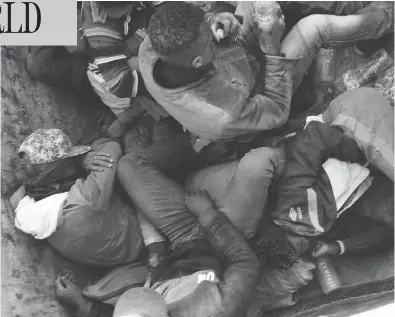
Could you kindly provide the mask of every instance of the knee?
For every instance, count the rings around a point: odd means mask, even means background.
[[[280,159],[279,149],[275,148],[267,148],[265,147],[252,150],[244,156],[241,160],[239,164],[239,168],[244,174],[253,177],[269,177],[274,175],[275,171]]]
[[[123,156],[122,156],[118,162],[117,167],[117,176],[121,183],[123,183],[125,179],[130,179],[138,163],[138,158],[132,155],[128,154]]]
[[[306,17],[300,20],[297,24],[297,26],[302,33],[303,35],[303,30],[307,30],[311,31],[313,29],[317,30],[319,35],[321,36],[325,34],[324,31],[327,21],[326,16],[321,14],[315,14]]]

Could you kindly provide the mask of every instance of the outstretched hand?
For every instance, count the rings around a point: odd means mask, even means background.
[[[107,168],[112,168],[113,166],[113,160],[110,155],[111,154],[100,152],[89,152],[83,157],[82,162],[82,166],[86,171],[91,172],[100,172]]]

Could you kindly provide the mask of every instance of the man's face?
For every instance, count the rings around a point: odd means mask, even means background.
[[[26,153],[22,153],[19,155],[20,159],[21,170],[27,175],[31,175],[34,173],[34,169],[32,165],[28,155]]]

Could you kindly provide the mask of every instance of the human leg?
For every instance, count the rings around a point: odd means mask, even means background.
[[[224,164],[211,166],[200,171],[191,177],[187,185],[189,191],[205,190],[209,193],[218,209],[227,215],[230,220],[242,231],[247,238],[251,238],[255,233],[261,219],[264,208],[266,204],[268,188],[274,179],[281,174],[285,164],[285,157],[284,148],[272,148],[262,147],[251,151],[240,160]]]
[[[362,1],[280,1],[279,4],[282,10],[285,17],[286,27],[284,37],[292,28],[295,24],[303,18],[315,14],[347,15],[357,12],[360,9],[367,5],[369,3]]]
[[[299,21],[286,37],[282,43],[281,50],[288,58],[299,58],[296,62],[294,69],[294,85],[293,90],[295,93],[317,52],[322,47],[332,47],[350,45],[360,40],[373,39],[383,36],[388,33],[393,32],[394,24],[394,5],[390,2],[384,2],[382,3],[373,3],[357,12],[356,14],[344,16],[322,15],[311,15]]]
[[[125,155],[118,164],[118,177],[122,186],[129,197],[146,218],[170,240],[174,246],[195,239],[201,238],[200,230],[195,217],[186,207],[185,200],[187,194],[184,188],[165,174],[187,162],[191,154],[191,148],[185,135],[178,133],[170,126],[164,122],[156,123],[147,116],[127,134],[125,140]]]
[[[163,233],[170,241],[174,246],[196,239],[200,238],[200,230],[195,216],[186,208],[185,199],[187,194],[184,188],[168,177],[167,177],[159,170],[148,163],[147,159],[141,156],[130,153],[120,159],[117,171],[119,180],[129,197],[140,211],[147,217],[149,221]]]
[[[173,120],[169,119],[165,119],[155,122],[153,118],[148,115],[143,118],[130,130],[125,134],[124,141],[124,150],[126,154],[132,153],[135,155],[141,155],[153,166],[162,172],[166,173],[170,173],[176,169],[179,171],[185,167],[190,167],[195,159],[195,154],[191,146],[187,135],[178,129]]]
[[[394,129],[394,109],[376,89],[370,88],[358,88],[344,93],[333,100],[323,115],[324,121],[339,128],[348,136],[356,142],[368,161],[386,175],[389,179],[394,180],[394,137],[393,133]]]

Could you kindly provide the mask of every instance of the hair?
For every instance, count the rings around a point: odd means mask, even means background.
[[[191,43],[198,38],[200,26],[204,18],[205,13],[199,6],[184,2],[170,2],[159,6],[149,21],[148,30],[148,34],[154,49],[161,55],[166,57],[173,53],[177,52]]]
[[[285,231],[273,223],[263,232],[259,232],[250,243],[252,248],[257,255],[264,268],[271,269],[282,269],[291,267],[296,262],[300,256],[295,248],[288,239]]]

